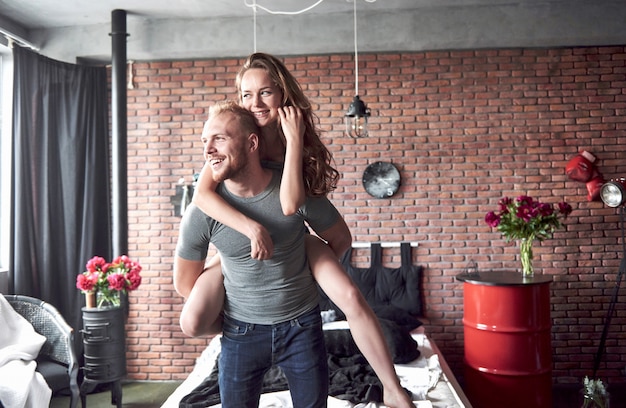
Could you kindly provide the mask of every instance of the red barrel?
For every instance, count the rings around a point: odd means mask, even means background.
[[[538,275],[531,278],[523,278],[519,272],[490,271],[458,275],[457,279],[464,282],[464,306],[465,388],[472,405],[481,408],[503,407],[510,408],[552,408],[552,364],[550,298],[550,276]]]

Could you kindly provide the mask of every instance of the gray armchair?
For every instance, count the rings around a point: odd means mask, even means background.
[[[31,323],[36,332],[46,337],[46,341],[42,347],[37,360],[37,371],[40,372],[52,390],[53,395],[60,391],[69,389],[71,395],[70,402],[70,408],[76,408],[79,398],[79,390],[77,381],[78,371],[78,364],[73,345],[74,330],[67,323],[63,317],[54,306],[39,299],[21,295],[4,295],[7,300],[16,311]]]

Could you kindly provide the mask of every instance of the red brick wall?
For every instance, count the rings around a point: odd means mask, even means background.
[[[356,241],[419,241],[419,247],[413,251],[414,262],[424,266],[425,325],[457,375],[462,378],[463,332],[463,289],[454,277],[475,260],[480,268],[518,268],[518,250],[485,224],[482,217],[504,196],[530,195],[547,202],[569,201],[575,211],[553,238],[535,245],[535,269],[552,277],[552,340],[555,382],[577,382],[590,373],[621,256],[618,210],[587,200],[585,184],[570,181],[563,172],[567,161],[583,148],[598,156],[598,166],[606,178],[626,175],[626,47],[583,48],[360,54],[359,94],[372,110],[370,137],[356,140],[343,136],[343,115],[354,95],[353,56],[345,55],[286,57],[285,62],[299,79],[313,104],[343,180],[331,198],[344,215]],[[170,199],[181,176],[189,183],[202,166],[200,135],[206,111],[213,101],[234,96],[234,77],[242,59],[223,59],[176,62],[134,63],[134,89],[128,90],[128,129],[130,256],[143,264],[144,284],[132,294],[128,330],[128,378],[140,380],[181,380],[187,376],[208,340],[186,338],[177,325],[183,300],[173,291],[172,262],[180,218],[175,215]],[[626,365],[626,287],[622,289],[607,341],[608,363],[605,355],[599,377],[618,380]],[[367,164],[381,160],[394,162],[403,176],[401,191],[391,199],[372,199],[362,190],[361,175]],[[391,266],[399,264],[399,250],[385,250],[385,261]],[[359,265],[367,259],[367,251],[356,253]]]

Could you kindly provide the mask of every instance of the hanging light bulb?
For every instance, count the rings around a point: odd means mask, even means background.
[[[370,109],[366,107],[365,103],[358,97],[358,52],[357,45],[358,41],[357,28],[357,19],[356,4],[358,0],[353,0],[354,4],[354,37],[355,59],[355,96],[344,118],[346,128],[345,131],[347,136],[355,138],[364,137],[368,135],[368,118],[370,115]]]
[[[368,133],[367,125],[370,114],[370,109],[366,107],[365,103],[356,94],[353,100],[349,107],[348,111],[345,116],[346,132],[347,135],[354,138],[365,137]]]

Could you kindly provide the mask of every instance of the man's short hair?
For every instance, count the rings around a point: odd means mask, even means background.
[[[220,101],[211,106],[209,109],[208,120],[223,113],[231,113],[236,116],[241,130],[245,132],[246,136],[252,133],[254,133],[260,137],[260,129],[252,112],[251,112],[244,108],[234,101],[230,100],[225,101]]]

